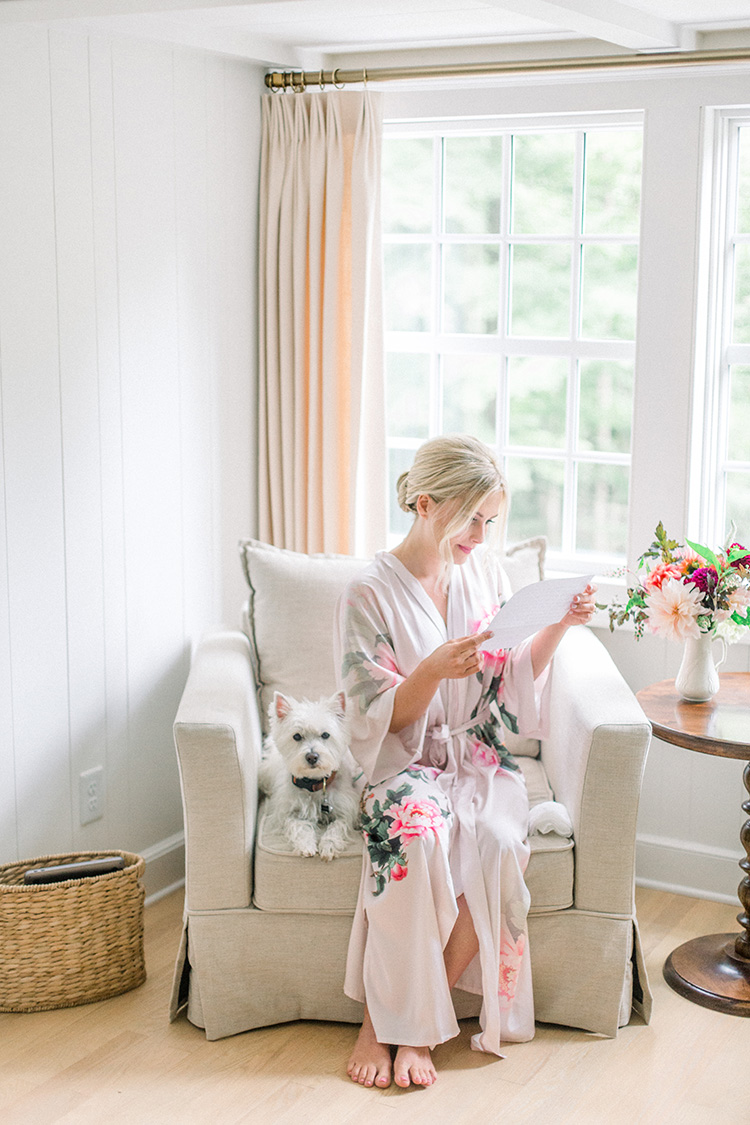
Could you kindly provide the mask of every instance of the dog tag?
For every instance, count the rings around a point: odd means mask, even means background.
[[[333,819],[332,807],[327,796],[327,789],[326,778],[323,781],[323,796],[321,801],[319,823],[322,825],[329,825]]]

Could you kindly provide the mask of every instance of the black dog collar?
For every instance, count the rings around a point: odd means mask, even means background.
[[[327,784],[333,782],[336,776],[336,770],[332,774],[325,778],[315,779],[304,777],[292,777],[292,781],[295,786],[312,792],[326,789]]]

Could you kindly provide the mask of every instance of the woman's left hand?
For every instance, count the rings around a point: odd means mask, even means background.
[[[581,594],[575,596],[572,601],[569,610],[560,623],[566,627],[589,623],[596,611],[595,596],[598,587],[588,584]]]

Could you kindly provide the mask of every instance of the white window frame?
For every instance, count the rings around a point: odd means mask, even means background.
[[[730,397],[730,370],[735,365],[750,365],[750,344],[731,343],[734,305],[734,248],[739,243],[750,244],[750,234],[735,236],[737,213],[738,140],[740,127],[750,128],[750,107],[716,109],[707,114],[704,151],[707,163],[702,228],[702,239],[706,249],[705,286],[706,332],[703,352],[696,375],[696,404],[700,415],[695,418],[693,455],[694,477],[694,520],[706,542],[722,545],[729,531],[726,515],[726,472],[733,469],[750,470],[750,460],[732,461],[728,460],[728,436]]]
[[[624,562],[624,557],[575,552],[577,487],[576,478],[578,464],[592,463],[631,466],[631,453],[591,452],[577,449],[580,375],[573,379],[576,363],[589,358],[635,362],[637,341],[580,340],[574,318],[579,302],[571,301],[569,339],[512,337],[502,316],[495,335],[443,334],[434,328],[441,323],[441,289],[437,264],[441,244],[497,244],[500,249],[500,311],[508,307],[508,256],[514,243],[555,243],[584,247],[588,242],[620,244],[634,242],[640,247],[640,229],[634,237],[587,235],[580,228],[583,149],[581,132],[617,128],[644,128],[644,114],[641,110],[492,117],[384,123],[385,137],[424,137],[502,135],[504,151],[500,233],[495,235],[449,234],[442,232],[436,191],[431,232],[417,235],[383,235],[384,243],[426,244],[432,246],[432,330],[427,333],[385,332],[386,351],[430,355],[429,437],[441,433],[441,392],[438,356],[446,354],[465,354],[473,351],[505,357],[539,355],[568,358],[570,364],[565,450],[513,446],[513,455],[534,457],[565,465],[562,548],[547,555],[555,571],[607,570]],[[577,130],[574,210],[577,223],[571,236],[519,235],[511,234],[508,213],[511,197],[509,148],[513,134]],[[497,401],[496,437],[503,459],[509,444],[508,377],[507,362],[502,362]],[[391,439],[389,434],[388,448],[418,448],[422,439]],[[571,289],[580,284],[580,256],[573,252]],[[436,183],[440,165],[440,147],[434,144]]]

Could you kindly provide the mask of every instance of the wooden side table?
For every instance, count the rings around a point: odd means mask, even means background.
[[[748,761],[743,776],[745,787],[750,795],[750,673],[734,673],[720,675],[720,691],[707,703],[688,703],[678,697],[673,680],[653,684],[637,693],[637,697],[652,726],[654,735],[664,741],[699,752]],[[741,828],[740,839],[747,855],[739,863],[745,874],[738,889],[742,912],[737,917],[743,929],[739,934],[716,934],[690,940],[672,952],[665,963],[664,976],[671,987],[681,995],[703,1006],[731,1014],[750,1017],[750,819]],[[750,799],[741,805],[750,818]]]

